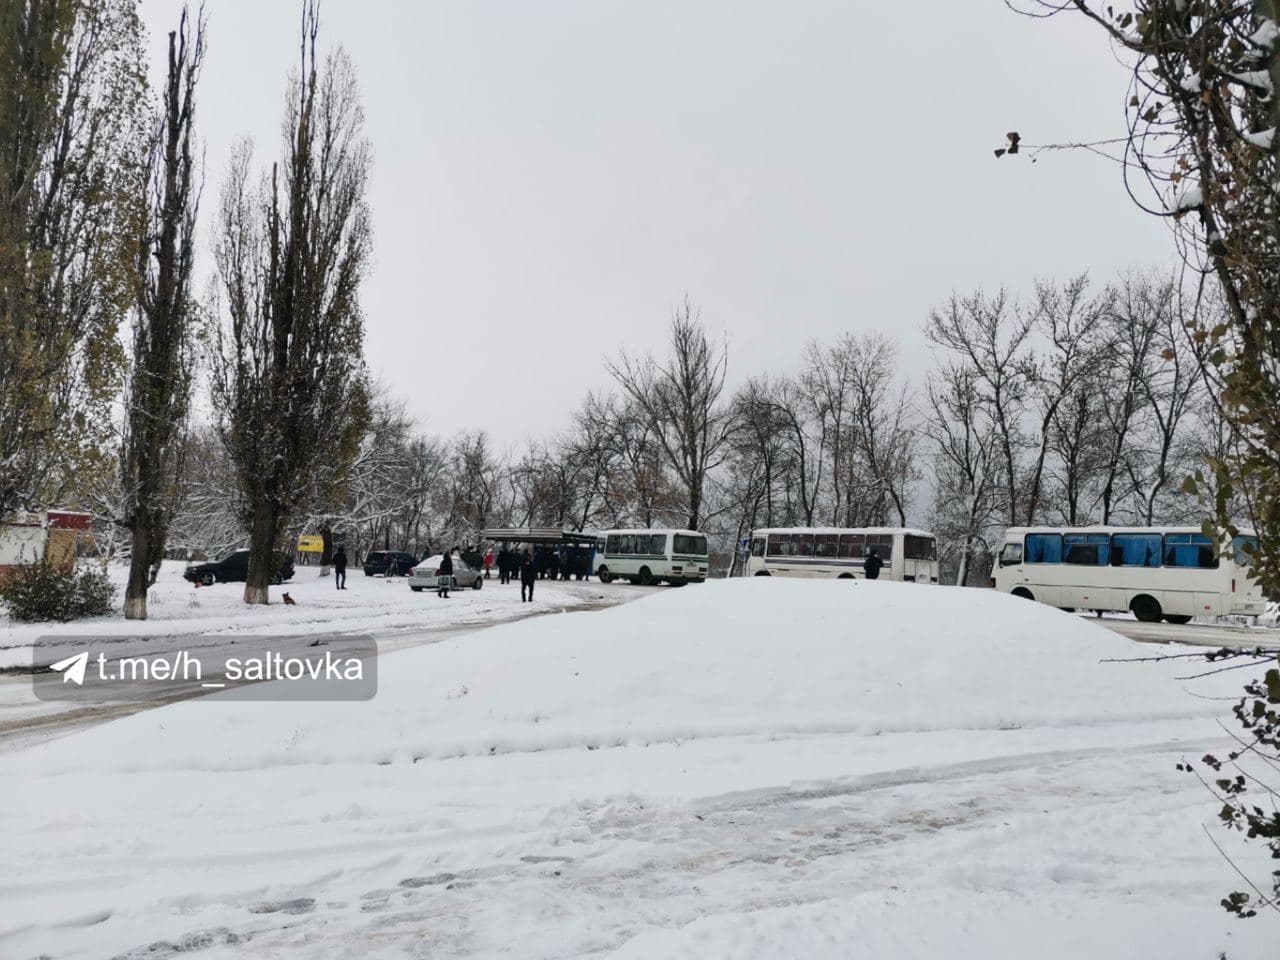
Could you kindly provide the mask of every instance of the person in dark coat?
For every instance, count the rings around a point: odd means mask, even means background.
[[[868,554],[864,562],[864,568],[866,579],[874,580],[877,579],[884,563],[878,556],[874,548],[868,550]]]
[[[345,585],[347,564],[347,557],[343,545],[338,547],[332,559],[334,567],[336,588],[340,590],[347,589]]]
[[[499,580],[500,584],[508,584],[510,581],[512,558],[509,550],[504,546],[499,552],[497,558],[497,562],[499,573]]]
[[[438,596],[448,598],[453,572],[453,565],[451,555],[451,551],[446,551],[444,554],[437,570],[438,586]]]
[[[522,602],[529,602],[533,600],[534,589],[537,577],[537,571],[533,560],[526,549],[522,555],[519,570]]]

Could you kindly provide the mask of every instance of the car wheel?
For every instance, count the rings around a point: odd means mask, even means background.
[[[1147,595],[1141,595],[1133,599],[1130,609],[1139,621],[1150,623],[1159,622],[1163,615],[1161,607],[1158,601]]]
[[[607,584],[611,582],[612,576],[607,567],[602,567],[598,570],[597,575],[601,583]]]
[[[482,576],[478,575],[473,580],[472,589],[477,591],[482,589],[483,584],[483,580]]]
[[[641,568],[639,572],[638,583],[644,586],[651,586],[654,582],[652,574],[649,568],[646,566]]]
[[[198,579],[200,584],[207,587],[214,585],[217,581],[216,575],[211,572],[205,572],[200,574]]]
[[[1166,614],[1163,619],[1170,624],[1180,625],[1184,625],[1190,622],[1192,618],[1190,615],[1176,615]]]

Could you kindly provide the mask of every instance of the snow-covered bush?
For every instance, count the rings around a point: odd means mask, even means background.
[[[0,598],[12,619],[25,622],[67,621],[111,613],[116,588],[104,571],[93,569],[76,570],[62,568],[42,562],[20,568],[0,585]]]

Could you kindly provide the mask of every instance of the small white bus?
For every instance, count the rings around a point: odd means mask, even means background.
[[[927,531],[909,528],[827,528],[794,527],[753,530],[746,572],[748,576],[782,576],[847,579],[864,577],[865,557],[873,550],[884,564],[879,575],[882,579],[937,584],[939,575],[935,536]]]
[[[1194,527],[1140,528],[1092,527],[1082,528],[1011,528],[1006,532],[993,579],[995,589],[1069,610],[1131,612],[1139,621],[1183,624],[1195,616],[1241,615],[1259,616],[1267,606],[1258,583],[1249,576],[1251,550],[1256,549],[1257,539],[1252,533],[1241,533],[1226,551]]]
[[[648,585],[661,582],[677,585],[702,582],[706,579],[708,570],[707,536],[697,531],[684,529],[623,529],[605,531],[602,535],[605,545],[596,573],[603,584],[615,579],[626,579],[633,584]]]

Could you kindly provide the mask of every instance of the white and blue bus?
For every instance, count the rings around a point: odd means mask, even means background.
[[[1244,531],[1231,543],[1218,544],[1194,527],[1136,528],[1102,527],[1070,528],[1032,527],[1007,530],[992,582],[995,589],[1069,610],[1129,612],[1143,622],[1187,623],[1193,616],[1262,615],[1267,606],[1259,584],[1250,575],[1250,554],[1257,546],[1257,537]]]

